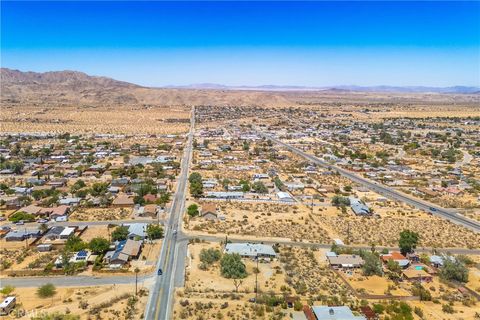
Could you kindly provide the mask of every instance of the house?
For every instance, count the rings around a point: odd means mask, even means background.
[[[370,215],[371,213],[371,211],[369,207],[359,199],[355,197],[351,196],[349,198],[350,202],[350,206],[353,212],[357,215],[365,216],[366,215]]]
[[[122,253],[128,255],[132,260],[132,258],[137,259],[139,256],[141,251],[142,245],[142,241],[136,240],[128,239],[123,247],[121,251]]]
[[[349,254],[342,254],[338,255],[332,252],[330,252],[327,256],[327,260],[328,260],[331,267],[336,268],[359,268],[364,264],[364,260],[359,255]]]
[[[10,313],[14,308],[16,305],[16,297],[14,296],[7,296],[0,304],[0,315],[7,316],[5,315],[10,315]]]
[[[117,243],[115,250],[109,251],[105,254],[104,259],[105,262],[108,263],[110,268],[119,268],[127,264],[130,259],[134,258],[138,258],[140,254],[142,245],[142,241],[138,241],[129,239],[127,240],[121,241]]]
[[[87,262],[91,254],[91,252],[87,250],[82,250],[78,252],[74,254],[74,255],[70,260],[70,262],[75,262],[73,263],[82,262]]]
[[[289,202],[295,202],[294,198],[287,192],[277,192],[277,196],[280,201]]]
[[[205,194],[207,198],[230,199],[240,199],[244,198],[244,193],[242,192],[237,192],[231,191],[233,192],[227,191],[229,192],[222,191],[224,192],[218,192],[213,191],[209,192],[205,192],[207,193]]]
[[[385,264],[388,263],[389,260],[392,260],[398,263],[400,267],[404,269],[408,267],[410,263],[410,260],[408,259],[403,255],[399,252],[389,252],[391,253],[381,255],[381,259]]]
[[[429,259],[430,263],[433,267],[438,268],[443,267],[445,260],[449,260],[453,262],[455,261],[455,258],[451,256],[443,255],[442,256],[436,255],[432,255]]]
[[[439,196],[438,195],[438,193],[432,190],[426,188],[420,187],[416,189],[418,190],[417,191],[422,194],[426,196],[433,197]]]
[[[272,259],[276,257],[276,253],[272,246],[263,244],[251,243],[227,243],[224,250],[224,253],[235,253],[239,254],[242,258],[265,258]]]
[[[146,223],[135,223],[133,224],[124,225],[129,227],[128,228],[129,233],[127,238],[132,240],[136,238],[144,240],[147,236],[146,232],[148,224]]]
[[[121,188],[116,186],[110,186],[107,190],[109,193],[116,194],[120,192]]]
[[[71,227],[55,226],[50,229],[44,237],[45,239],[50,241],[61,240],[66,240],[71,237],[74,233],[76,229],[76,227]]]
[[[143,213],[139,216],[143,216],[156,217],[158,212],[158,206],[154,204],[148,204],[144,206]]]
[[[2,238],[8,234],[11,230],[12,229],[8,226],[0,226],[0,238]]]
[[[38,206],[32,205],[28,205],[28,206],[20,208],[18,211],[19,212],[24,212],[28,214],[36,216],[41,214],[38,214],[41,212],[42,208]]]
[[[201,217],[207,220],[216,220],[218,219],[218,215],[217,208],[216,204],[212,203],[206,203],[202,205],[201,213]]]
[[[50,209],[50,219],[56,220],[60,218],[61,217],[67,217],[68,214],[70,210],[70,207],[66,205],[61,205]]]
[[[157,200],[157,196],[153,194],[147,194],[143,196],[143,198],[145,201],[145,202],[149,203],[153,203]]]
[[[113,207],[122,208],[129,207],[133,207],[134,205],[134,203],[133,198],[125,194],[120,194],[113,200],[112,205]]]
[[[111,182],[111,186],[114,187],[122,187],[128,184],[129,183],[129,179],[127,178],[116,178],[118,179],[113,179]]]
[[[70,263],[78,263],[83,262],[87,263],[91,254],[91,252],[87,250],[81,250],[77,252],[73,254],[73,255],[69,260]],[[63,266],[63,258],[60,254],[60,256],[58,256],[54,263],[55,267],[58,268],[62,268]]]
[[[364,316],[359,315],[359,316],[354,315],[350,308],[346,306],[312,306],[312,310],[317,320],[367,320]]]
[[[306,320],[317,320],[317,319],[311,308],[307,305],[304,305],[303,308],[303,312]]]
[[[253,174],[253,180],[269,179],[269,175],[267,174]]]
[[[401,273],[406,280],[414,282],[431,282],[433,278],[432,277],[431,275],[426,272],[423,268],[412,268],[405,270]]]
[[[8,233],[5,237],[6,242],[7,241],[22,241],[26,239],[32,238],[36,238],[40,237],[42,233],[39,229],[24,229],[22,230],[13,230]]]
[[[82,198],[74,197],[66,197],[68,198],[63,198],[58,201],[59,205],[63,205],[70,206],[78,205],[80,203],[81,199]]]

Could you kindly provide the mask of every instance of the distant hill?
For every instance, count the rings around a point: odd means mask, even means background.
[[[55,85],[69,87],[78,90],[90,87],[100,87],[104,88],[113,87],[139,87],[139,86],[131,83],[120,81],[105,77],[90,76],[82,72],[74,71],[58,71],[41,73],[33,72],[23,72],[18,70],[14,70],[6,68],[1,68],[1,78],[2,84],[9,85],[38,86],[45,86]]]
[[[423,92],[434,93],[429,95],[429,101],[443,101],[449,93],[457,94],[462,93],[462,97],[456,97],[457,101],[477,101],[480,88],[462,87],[437,88],[421,87],[391,87],[387,86],[369,87],[347,86],[322,87],[286,86],[267,85],[261,86],[238,86],[234,87],[208,83],[185,86],[173,86],[162,88],[149,88],[105,77],[91,76],[81,72],[73,71],[62,71],[39,73],[0,68],[0,97],[3,106],[27,105],[31,106],[66,105],[91,106],[146,106],[159,105],[164,106],[193,105],[285,107],[316,104],[326,102],[349,101],[353,96],[357,102],[359,98],[369,103],[373,101],[385,101],[392,92],[411,101],[422,99]]]
[[[211,89],[234,90],[253,90],[276,91],[320,91],[343,92],[381,92],[404,93],[459,93],[474,94],[480,91],[479,87],[460,86],[442,87],[412,86],[388,86],[384,85],[380,86],[364,86],[346,85],[322,87],[308,86],[291,86],[272,85],[250,86],[229,86],[218,84],[190,84],[192,85],[180,86],[168,86],[168,88],[201,89]]]
[[[185,105],[214,105],[285,106],[293,104],[290,100],[272,92],[253,92],[229,91],[226,87],[217,87],[212,84],[202,84],[199,89],[169,88],[149,88],[105,77],[91,76],[81,72],[73,71],[61,71],[40,73],[34,72],[24,72],[1,67],[0,76],[1,101],[6,105],[25,104],[37,106],[54,105],[90,105],[94,106],[101,105],[162,105],[166,106]]]

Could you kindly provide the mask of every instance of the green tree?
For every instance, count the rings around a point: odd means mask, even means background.
[[[108,250],[110,246],[110,242],[106,239],[102,237],[96,237],[92,239],[91,239],[88,246],[91,251],[96,254],[102,254]]]
[[[255,192],[260,194],[264,194],[268,193],[268,189],[264,184],[264,183],[260,181],[257,181],[252,184],[252,188]]]
[[[170,194],[167,192],[162,192],[158,198],[156,202],[159,205],[163,206],[170,201]]]
[[[231,278],[238,279],[247,277],[246,267],[244,263],[243,263],[239,254],[234,253],[232,254],[224,254],[220,262],[221,268],[221,273],[223,277],[227,278]]]
[[[41,298],[46,298],[54,296],[57,292],[56,293],[56,288],[53,284],[49,283],[46,284],[41,286],[37,289],[37,295]]]
[[[407,230],[403,230],[400,234],[399,244],[400,250],[403,255],[413,252],[417,245],[419,240],[419,234],[413,231]]]
[[[129,230],[128,226],[119,226],[112,232],[111,236],[113,241],[119,241],[126,240],[128,236],[129,233],[128,228]]]
[[[377,275],[381,276],[382,274],[382,266],[381,262],[379,258],[376,254],[369,252],[364,252],[363,256],[364,262],[364,263],[362,267],[363,273],[366,276]]]
[[[152,240],[155,239],[161,239],[163,236],[164,232],[162,226],[154,224],[149,224],[147,227],[147,234],[148,238]]]
[[[194,217],[199,215],[198,205],[196,204],[191,204],[187,209],[187,213],[190,217]]]
[[[350,201],[348,197],[338,196],[340,195],[335,195],[332,199],[331,203],[332,203],[333,206],[338,207],[343,207],[348,206],[350,205]]]
[[[81,250],[83,250],[87,248],[88,244],[84,242],[81,238],[75,235],[73,235],[68,238],[65,244],[65,249],[68,251],[73,252],[77,252]]]
[[[26,222],[35,220],[35,217],[32,215],[22,211],[21,212],[17,212],[10,216],[9,219],[11,221],[15,223],[20,221],[24,221]]]
[[[90,189],[90,194],[93,196],[100,196],[105,194],[108,190],[108,183],[94,183]]]
[[[464,283],[468,282],[469,273],[468,269],[463,262],[458,259],[453,260],[446,258],[448,259],[444,259],[444,264],[440,271],[440,276],[442,279],[459,281]]]

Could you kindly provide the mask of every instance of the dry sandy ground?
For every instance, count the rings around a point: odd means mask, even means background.
[[[227,279],[221,276],[220,271],[219,263],[214,264],[207,270],[202,270],[197,267],[200,265],[199,254],[202,249],[213,248],[224,250],[219,244],[213,243],[200,243],[189,245],[189,251],[190,263],[187,269],[187,277],[188,281],[185,287],[187,290],[205,292],[213,291],[218,292],[231,292],[236,290],[232,279]],[[258,288],[263,291],[273,290],[277,291],[284,280],[284,275],[275,273],[280,267],[278,260],[270,263],[259,263],[258,267],[260,271],[258,274]],[[242,279],[242,283],[239,287],[239,292],[249,293],[254,292],[255,284],[255,273],[253,272],[256,265],[254,261],[247,259],[242,259],[246,265],[248,275],[246,279]]]
[[[384,277],[376,276],[372,276],[366,277],[361,275],[361,270],[355,275],[350,277],[346,277],[351,285],[359,292],[363,292],[367,294],[378,295],[384,295],[387,291],[396,296],[411,296],[411,292],[403,288],[395,286],[394,282]],[[393,290],[389,290],[389,285],[397,288]]]
[[[133,208],[79,208],[73,212],[69,217],[70,220],[75,221],[94,221],[109,220],[113,220],[132,219]]]
[[[90,287],[57,287],[55,296],[48,298],[41,298],[37,296],[37,288],[15,288],[12,294],[16,296],[18,308],[26,311],[28,314],[21,319],[28,319],[32,316],[44,313],[70,313],[75,315],[79,315],[81,319],[91,319],[94,317],[98,319],[126,319],[127,299],[135,293],[135,284],[131,285],[114,285]],[[135,310],[131,319],[142,319],[143,314],[147,299],[147,295],[142,295],[135,304]],[[99,307],[99,312],[92,312],[94,307]],[[141,283],[138,289],[143,289]]]
[[[314,240],[326,243],[331,241],[326,230],[321,226],[311,224],[309,217],[310,209],[303,205],[294,206],[290,205],[272,204],[258,204],[234,202],[217,202],[220,212],[225,215],[226,221],[206,222],[201,216],[190,220],[187,227],[189,230],[216,233],[238,235],[251,235],[263,237]]]
[[[20,132],[25,133],[44,132],[57,133],[68,132],[77,134],[84,133],[124,134],[173,134],[184,133],[188,131],[188,123],[179,122],[167,123],[164,119],[190,119],[190,108],[146,107],[137,107],[119,106],[91,108],[76,106],[69,106],[53,107],[46,105],[44,109],[37,106],[18,106],[7,108],[2,108],[1,124],[1,132]]]

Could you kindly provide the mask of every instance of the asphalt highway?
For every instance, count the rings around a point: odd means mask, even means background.
[[[417,198],[360,176],[350,171],[328,163],[318,158],[284,142],[276,138],[271,135],[259,132],[260,135],[311,161],[312,162],[325,168],[336,171],[352,181],[362,185],[373,191],[386,197],[394,200],[403,202],[434,215],[444,218],[452,222],[466,227],[476,232],[480,232],[480,222],[469,219],[454,211],[439,206]]]

